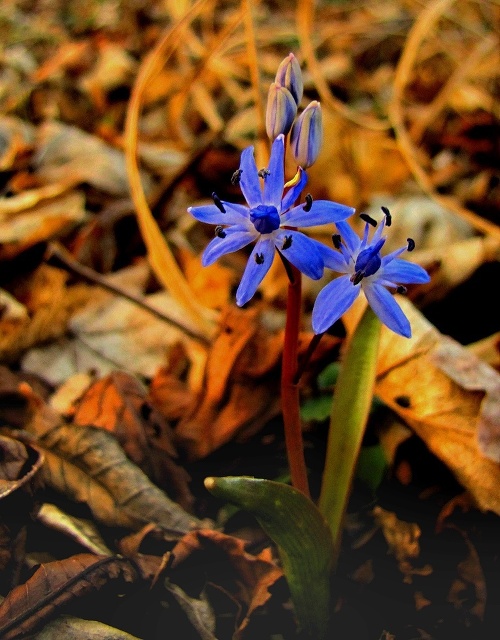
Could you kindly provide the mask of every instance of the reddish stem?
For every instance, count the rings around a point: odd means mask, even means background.
[[[287,307],[283,354],[282,359],[281,396],[284,425],[285,440],[292,485],[310,498],[309,487],[304,453],[300,415],[299,394],[298,384],[294,381],[297,373],[298,363],[298,343],[301,314],[301,275],[298,269],[283,258],[290,281],[288,286]]]

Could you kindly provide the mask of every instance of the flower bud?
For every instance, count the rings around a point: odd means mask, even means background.
[[[280,64],[276,73],[275,82],[288,89],[292,95],[297,105],[299,105],[303,94],[303,85],[302,74],[299,63],[293,53],[290,53]]]
[[[272,83],[269,89],[266,114],[266,131],[269,138],[273,141],[280,134],[287,134],[291,127],[297,112],[297,106],[293,97],[289,90],[277,83]]]
[[[304,168],[311,166],[316,160],[322,144],[323,134],[322,119],[322,115],[320,103],[316,101],[312,101],[306,108],[295,122],[291,131],[290,146],[293,155],[298,165]]]

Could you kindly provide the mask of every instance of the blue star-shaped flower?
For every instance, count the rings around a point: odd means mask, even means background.
[[[333,236],[335,246],[340,252],[325,247],[324,258],[324,266],[337,272],[345,274],[333,280],[320,291],[313,308],[312,323],[315,333],[319,334],[324,332],[348,310],[362,290],[374,312],[384,324],[396,333],[405,337],[411,337],[411,326],[402,310],[386,287],[394,288],[399,292],[405,292],[404,284],[428,283],[430,279],[428,273],[420,266],[397,257],[407,250],[411,251],[414,247],[414,241],[408,238],[408,244],[386,256],[381,258],[380,252],[386,240],[382,235],[385,225],[390,225],[390,213],[385,209],[386,216],[368,242],[370,225],[376,225],[375,220],[365,217],[366,222],[363,239],[359,238],[348,223],[342,222],[336,224],[340,235]]]
[[[278,135],[273,144],[268,168],[259,172],[256,166],[252,145],[242,152],[239,169],[233,176],[238,181],[248,206],[221,201],[214,193],[215,204],[188,208],[189,212],[199,221],[217,225],[215,230],[216,236],[207,246],[202,257],[202,266],[208,266],[223,255],[240,249],[256,240],[236,294],[236,302],[240,307],[251,299],[273,262],[275,248],[302,272],[313,279],[319,279],[324,271],[323,245],[290,227],[306,227],[341,221],[353,214],[355,210],[347,206],[324,200],[313,201],[310,196],[306,197],[306,202],[293,207],[307,181],[307,174],[299,167],[297,177],[284,194],[284,158],[285,150],[284,135]],[[263,178],[264,184],[262,189],[259,177]]]

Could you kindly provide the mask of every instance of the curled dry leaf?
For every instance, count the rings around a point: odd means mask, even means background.
[[[169,578],[192,592],[196,591],[200,593],[207,582],[212,583],[227,593],[232,594],[241,609],[241,613],[235,638],[239,638],[257,609],[265,605],[271,597],[270,589],[283,575],[281,569],[273,562],[270,549],[264,549],[257,557],[245,551],[245,542],[235,537],[211,530],[189,532],[180,540],[171,552],[173,560],[167,572]],[[193,577],[186,583],[187,575]]]
[[[381,339],[375,393],[405,421],[425,443],[429,449],[451,469],[460,483],[470,492],[479,508],[500,514],[500,467],[497,460],[500,438],[500,376],[495,370],[479,360],[464,347],[439,333],[407,299],[399,296],[398,301],[409,319],[414,335],[409,339],[401,338],[383,326]],[[358,304],[352,311],[343,317],[350,332],[355,325],[360,309]]]
[[[35,395],[26,384],[20,387],[32,405],[32,418],[24,428],[36,437],[37,446],[44,451],[46,462],[43,469],[44,480],[50,486],[74,500],[88,504],[96,519],[110,526],[120,526],[136,530],[153,521],[163,532],[166,539],[175,539],[192,529],[203,525],[200,521],[185,511],[147,478],[143,472],[129,460],[115,438],[105,430],[67,424]]]
[[[24,559],[26,527],[37,509],[36,498],[36,491],[39,486],[39,472],[43,462],[43,457],[37,450],[32,447],[12,438],[0,435],[0,593],[4,593],[17,583],[22,563]]]
[[[39,567],[26,583],[13,589],[0,605],[0,637],[4,640],[12,640],[22,637],[38,628],[49,618],[68,609],[72,602],[93,594],[112,582],[116,582],[116,590],[120,593],[130,585],[139,582],[150,581],[159,562],[159,558],[144,557],[138,560],[141,565],[128,559],[113,557],[106,557],[90,554],[79,554],[63,560],[46,563]]]

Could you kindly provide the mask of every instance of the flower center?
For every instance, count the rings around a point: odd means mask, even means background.
[[[385,238],[381,238],[373,247],[370,247],[360,252],[355,263],[355,272],[351,278],[351,281],[356,285],[365,277],[371,276],[377,272],[381,265],[380,250],[385,242]]]
[[[250,219],[259,233],[264,234],[268,234],[279,228],[280,224],[280,218],[277,210],[275,207],[267,205],[259,205],[250,211]]]

